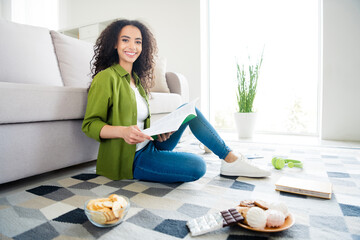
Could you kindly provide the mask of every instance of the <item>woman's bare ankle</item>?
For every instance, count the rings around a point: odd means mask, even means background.
[[[226,157],[225,157],[224,161],[228,163],[231,163],[237,160],[238,157],[234,154],[233,154],[232,150],[231,153],[230,151]]]

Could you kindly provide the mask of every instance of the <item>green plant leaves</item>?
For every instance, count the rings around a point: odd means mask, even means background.
[[[253,112],[253,104],[256,94],[257,85],[261,66],[263,58],[263,52],[262,52],[260,60],[254,65],[249,64],[247,72],[243,63],[240,67],[239,63],[237,63],[237,94],[238,112]],[[250,61],[250,55],[249,58]]]

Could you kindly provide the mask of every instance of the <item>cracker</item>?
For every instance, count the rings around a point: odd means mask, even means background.
[[[246,220],[247,212],[248,212],[250,208],[248,207],[237,207],[236,209],[243,217],[244,218],[243,223],[247,225],[248,225],[247,221]]]
[[[254,204],[258,207],[264,210],[268,210],[269,206],[269,204],[265,201],[261,200],[258,200],[254,201]]]
[[[240,202],[239,206],[242,207],[255,207],[255,204],[253,200],[244,200]]]

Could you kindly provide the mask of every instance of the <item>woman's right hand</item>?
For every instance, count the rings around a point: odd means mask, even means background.
[[[147,139],[152,141],[154,139],[147,135],[141,132],[141,131],[136,124],[132,126],[124,127],[124,126],[122,127],[121,134],[121,138],[123,138],[127,144],[135,144],[140,143],[146,140]]]

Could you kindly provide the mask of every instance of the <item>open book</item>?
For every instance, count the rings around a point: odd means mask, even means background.
[[[276,190],[281,191],[288,192],[296,194],[306,195],[316,197],[322,198],[331,199],[332,189],[332,185],[330,182],[326,182],[311,180],[302,179],[289,177],[282,177],[276,182],[275,187],[276,185]]]
[[[148,128],[142,131],[144,133],[150,136],[156,136],[159,134],[171,132],[175,131],[179,129],[181,125],[189,121],[197,116],[196,114],[195,107],[196,103],[198,99],[195,99],[195,100],[191,102],[186,104],[167,115],[162,118],[151,124],[150,128]]]

